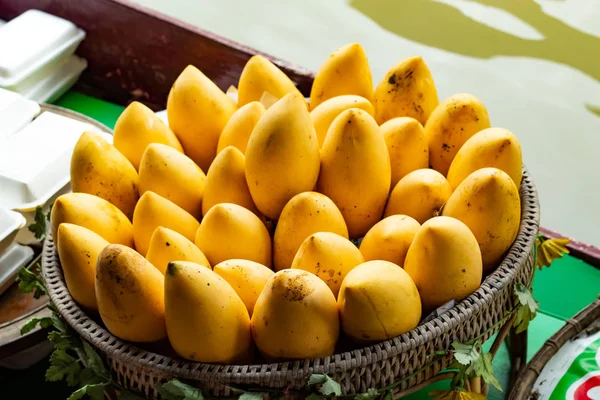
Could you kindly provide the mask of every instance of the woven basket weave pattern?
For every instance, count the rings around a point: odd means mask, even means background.
[[[157,385],[173,377],[194,381],[209,395],[216,396],[232,395],[226,385],[247,385],[273,388],[304,387],[307,379],[312,373],[326,373],[339,382],[344,393],[361,393],[373,387],[382,387],[414,374],[396,389],[403,390],[427,380],[449,365],[450,356],[435,357],[434,352],[450,349],[452,341],[466,342],[484,334],[484,340],[493,335],[500,327],[500,323],[514,307],[513,288],[516,282],[527,284],[533,275],[533,256],[532,251],[539,226],[539,206],[535,187],[525,169],[520,189],[522,214],[519,235],[500,267],[486,279],[478,290],[449,311],[403,335],[368,347],[323,358],[270,364],[235,366],[195,363],[164,356],[144,350],[118,339],[87,316],[74,301],[67,290],[57,254],[51,236],[46,240],[44,246],[43,271],[50,298],[69,325],[108,358],[111,367],[124,387],[138,390],[151,398],[157,398]]]

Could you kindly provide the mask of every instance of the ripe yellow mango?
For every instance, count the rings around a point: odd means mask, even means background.
[[[439,104],[432,113],[425,126],[425,134],[429,147],[429,162],[431,167],[446,176],[450,166],[456,154],[466,141],[479,131],[490,127],[490,120],[486,109],[483,103],[473,95],[464,93],[451,96]]]
[[[341,213],[333,201],[326,196],[316,192],[304,192],[293,197],[285,206],[277,223],[273,240],[273,259],[276,270],[289,268],[302,242],[313,233],[322,232],[333,232],[348,239],[348,229]]]
[[[227,281],[236,292],[244,303],[250,316],[252,316],[255,304],[267,281],[274,273],[271,269],[261,264],[252,261],[240,259],[232,259],[216,264],[213,271]]]
[[[169,264],[165,277],[165,301],[167,330],[170,343],[179,355],[188,360],[210,363],[242,364],[251,362],[253,346],[249,315],[244,303],[229,284],[212,270],[190,262],[178,261]]]
[[[194,240],[196,232],[199,226],[198,221],[189,213],[171,201],[151,191],[146,191],[141,197],[134,211],[133,222],[133,233],[135,242],[136,250],[144,256],[147,254],[151,237],[156,228],[160,226],[171,229],[181,234],[189,240]]]
[[[325,357],[333,354],[339,335],[339,318],[336,300],[331,291],[324,282],[314,275],[306,271],[286,269],[275,273],[267,282],[255,305],[251,321],[252,330],[255,342],[262,355],[269,360],[302,359]]]
[[[346,222],[350,237],[361,237],[380,219],[385,206],[390,187],[391,173],[388,151],[384,140],[374,119],[365,111],[358,109],[349,109],[341,113],[332,123],[321,151],[321,171],[318,183],[318,191],[330,197],[340,210]]]
[[[140,194],[151,191],[171,201],[195,217],[201,216],[202,204],[206,177],[203,171],[188,157],[165,145],[159,144],[152,144],[147,147],[142,158],[139,170],[139,188]]]
[[[259,101],[253,101],[239,108],[231,117],[223,129],[218,142],[217,150],[217,154],[229,146],[234,146],[243,153],[245,153],[249,138],[255,126],[265,112],[265,107]]]
[[[363,255],[365,260],[369,261],[374,260],[383,260],[391,262],[401,267],[403,267],[408,250],[420,225],[415,219],[405,215],[392,215],[382,220],[376,224],[367,232],[360,245],[360,251]]]
[[[195,245],[195,244],[179,233],[173,230],[160,226],[156,228],[151,237],[146,258],[152,264],[164,275],[169,263],[173,261],[189,261],[206,267],[211,269],[210,263],[202,252]]]
[[[322,146],[330,126],[333,121],[341,112],[351,108],[358,108],[363,110],[373,117],[374,111],[372,104],[368,100],[363,97],[355,95],[343,95],[334,97],[325,101],[311,111],[310,115],[313,122],[318,139],[320,148]]]
[[[102,198],[92,195],[84,193],[68,193],[58,197],[53,205],[51,213],[51,218],[52,232],[54,240],[58,245],[57,234],[57,230],[60,224],[65,223],[70,223],[87,228],[101,236],[110,243],[116,243],[128,246],[133,248],[134,242],[132,222],[115,206]]]
[[[302,95],[297,92],[293,92],[284,97],[267,110],[256,126],[250,137],[246,151],[246,179],[253,199],[259,211],[273,220],[277,220],[284,206],[295,195],[302,192],[313,190],[318,178],[320,165],[318,140]]]
[[[391,168],[391,188],[394,188],[399,181],[410,172],[420,169],[428,168],[429,164],[429,151],[423,127],[417,120],[409,117],[392,118],[380,126],[380,130],[384,137],[390,158]]]
[[[253,101],[260,101],[262,96],[266,92],[279,99],[283,98],[287,93],[296,93],[300,96],[300,93],[292,81],[288,78],[286,74],[282,71],[270,61],[261,55],[255,55],[248,60],[240,76],[238,87],[238,106],[241,107]]]
[[[302,243],[293,260],[291,268],[307,271],[317,276],[326,283],[336,297],[346,275],[354,268],[365,261],[364,257],[357,247],[347,239],[334,233],[328,232],[319,232],[309,236]]]
[[[141,103],[137,102],[132,102],[120,115],[115,125],[113,142],[115,147],[129,160],[136,170],[139,169],[140,160],[147,146],[152,143],[161,143],[172,147],[178,151],[183,153],[183,149],[178,139],[168,126],[150,109]]]
[[[110,243],[89,229],[68,223],[61,223],[58,228],[57,237],[60,244],[57,248],[66,282],[70,294],[77,302],[88,309],[96,310],[98,309],[95,292],[95,285],[96,263],[100,252]]]
[[[136,170],[126,157],[119,152],[116,148],[102,138],[99,134],[91,132],[84,132],[76,143],[71,159],[70,171],[72,191],[91,194],[103,198],[116,206],[131,220],[138,197],[138,175]]]
[[[313,109],[323,102],[334,97],[344,95],[357,95],[365,98],[370,102],[373,98],[373,85],[371,72],[366,54],[361,45],[357,43],[351,43],[340,48],[331,54],[321,66],[314,79],[310,96],[310,107]]]
[[[243,207],[230,203],[221,203],[212,207],[205,216],[196,234],[195,243],[206,256],[211,264],[215,265],[230,259],[244,259],[260,263],[271,268],[271,240],[267,229],[263,223],[255,214]]]
[[[457,219],[442,216],[431,219],[424,223],[415,236],[405,260],[404,269],[412,278],[418,288],[424,310],[430,311],[452,300],[461,300],[471,294],[479,287],[482,277],[482,260],[476,238],[466,225]]]
[[[98,257],[95,286],[98,309],[103,322],[112,334],[124,340],[136,342],[152,342],[160,340],[166,337],[164,293],[164,279],[162,274],[149,262],[133,249],[120,245],[113,244],[104,248]]]
[[[338,304],[340,312],[342,330],[353,339],[360,342],[380,341],[389,339],[414,329],[419,323],[421,316],[421,303],[419,294],[416,286],[409,274],[397,265],[387,261],[377,260],[363,263],[352,270],[345,278],[338,297]]]
[[[181,143],[186,155],[192,159],[203,171],[207,171],[216,154],[219,137],[227,122],[236,109],[234,102],[215,84],[199,70],[190,64],[179,76],[174,83],[167,100],[167,109],[169,125]]]
[[[430,71],[421,57],[411,57],[393,66],[386,74],[377,86],[374,95],[375,117],[379,125],[393,118],[407,116],[415,119],[424,125],[439,102],[436,88]]]
[[[240,205],[257,214],[259,213],[254,203],[246,180],[245,167],[245,157],[240,150],[232,146],[229,146],[218,154],[208,171],[204,191],[204,198],[202,204],[202,214],[206,215],[210,208],[216,204],[223,203],[231,203]]]
[[[410,173],[400,180],[391,193],[385,211],[385,218],[391,215],[400,214],[410,216],[421,224],[436,215],[452,194],[452,190],[446,179],[437,171],[430,169],[420,169]]]
[[[519,142],[514,134],[508,130],[503,128],[488,128],[479,132],[466,141],[454,158],[450,167],[448,174],[448,181],[454,190],[465,179],[472,173],[479,169],[489,167],[497,168],[507,173],[511,178],[517,187],[520,187],[522,176],[522,156],[521,147]]]
[[[472,173],[461,183],[450,197],[443,210],[443,215],[456,218],[461,221],[473,232],[481,250],[484,271],[490,271],[498,265],[504,254],[510,247],[516,238],[520,224],[520,199],[518,189],[508,174],[496,168],[483,168]]]

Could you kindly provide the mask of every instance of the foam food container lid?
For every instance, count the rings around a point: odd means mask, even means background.
[[[3,139],[8,137],[21,129],[33,120],[40,112],[40,107],[35,101],[29,100],[22,96],[16,93],[2,89],[0,89],[0,141]]]
[[[4,251],[12,242],[18,230],[22,228],[26,223],[25,217],[19,213],[5,208],[0,208],[0,257]]]
[[[7,290],[15,281],[21,268],[25,267],[34,257],[34,252],[32,248],[28,246],[25,246],[13,243],[4,253],[0,254],[0,294]]]
[[[71,22],[38,10],[29,10],[5,24],[0,29],[0,87],[10,87],[25,79],[48,64],[65,55],[65,52],[74,51],[77,45],[85,36],[84,32]]]
[[[70,181],[70,160],[73,149],[81,134],[87,130],[96,132],[103,136],[108,142],[112,144],[112,136],[89,124],[47,111],[19,132],[0,142],[0,203],[0,207],[5,207],[21,211],[26,211],[43,204]]]

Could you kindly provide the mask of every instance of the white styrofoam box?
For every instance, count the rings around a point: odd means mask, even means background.
[[[25,97],[40,103],[50,103],[57,99],[69,89],[77,80],[83,71],[87,66],[87,61],[72,54],[62,63],[53,70],[49,72],[47,76],[40,80],[35,82],[31,82],[27,85],[18,90]]]
[[[0,257],[6,249],[11,245],[16,235],[18,230],[24,227],[26,223],[25,217],[19,213],[6,208],[0,208]]]
[[[38,10],[29,10],[8,22],[0,30],[0,86],[15,91],[19,91],[19,86],[28,79],[37,80],[47,73],[47,69],[51,69],[68,55],[72,54],[79,44],[85,38],[85,32],[78,28],[71,22]]]
[[[72,152],[76,142],[84,131],[89,130],[101,134],[108,142],[112,143],[112,136],[99,130],[92,125],[50,112],[46,111],[25,128],[0,142],[0,203],[0,207],[5,207],[24,212],[33,210],[36,206],[45,204],[51,197],[65,187],[70,182],[70,161]]]
[[[1,140],[15,133],[31,122],[40,112],[40,107],[35,101],[29,100],[19,94],[6,90],[0,88],[0,140]]]
[[[168,121],[167,110],[163,110],[155,113],[168,127]]]
[[[0,26],[4,25],[6,22],[6,21],[0,19]]]
[[[15,281],[18,275],[20,269],[27,265],[33,258],[34,252],[31,247],[13,243],[2,253],[0,253],[0,294],[7,290]]]

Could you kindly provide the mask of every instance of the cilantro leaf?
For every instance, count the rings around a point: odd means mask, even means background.
[[[161,386],[159,389],[160,398],[163,400],[203,400],[204,398],[201,391],[197,388],[184,383],[176,379],[172,379]]]
[[[46,289],[40,277],[35,273],[31,271],[25,267],[20,270],[17,278],[18,286],[19,290],[23,292],[28,293],[34,292],[34,298],[38,299],[39,298],[46,293]]]
[[[46,372],[45,377],[47,381],[59,381],[66,378],[67,384],[70,386],[75,386],[79,381],[79,375],[81,371],[81,366],[77,359],[68,354],[65,350],[60,350],[56,349],[52,354],[50,358],[50,366]]]
[[[95,384],[91,385],[86,385],[77,390],[70,395],[67,400],[77,400],[81,399],[86,395],[92,400],[104,400],[104,392],[105,384]]]
[[[325,397],[320,395],[316,393],[312,393],[305,397],[305,400],[317,400],[324,399]]]
[[[266,393],[258,392],[244,392],[239,396],[238,400],[262,400],[266,397]]]
[[[355,399],[353,400],[372,400],[376,399],[379,394],[378,390],[374,388],[371,388],[367,390],[367,392],[359,394],[353,398]]]
[[[36,239],[43,240],[45,237],[47,221],[49,218],[45,215],[41,206],[37,206],[35,210],[34,222],[28,226],[28,230],[33,233]]]
[[[393,390],[388,390],[382,400],[393,400],[394,398]]]
[[[514,294],[517,298],[519,302],[519,306],[517,312],[513,325],[516,329],[516,333],[520,333],[526,330],[531,320],[535,318],[539,305],[535,300],[530,290],[524,285],[520,283],[517,283],[514,288]]]
[[[83,363],[89,368],[99,377],[107,381],[110,380],[110,375],[107,370],[101,358],[91,346],[85,341],[83,341],[83,347],[85,354],[86,358]]]
[[[479,363],[481,366],[477,372],[477,375],[482,377],[485,382],[493,386],[501,392],[503,391],[502,387],[494,374],[492,363],[492,357],[491,353],[484,353],[481,358],[482,362]]]
[[[30,319],[25,325],[24,324],[20,331],[21,335],[23,335],[31,331],[35,328],[36,328],[38,324],[40,325],[42,329],[48,328],[48,327],[52,326],[52,319],[48,317],[43,317],[45,318],[34,318]]]
[[[339,383],[334,380],[326,374],[312,374],[309,379],[307,386],[321,385],[319,391],[322,395],[329,396],[337,396],[341,395],[341,388]]]
[[[458,363],[464,365],[468,365],[478,358],[480,354],[477,343],[471,345],[465,344],[460,343],[455,341],[451,344],[454,349],[454,357]]]

